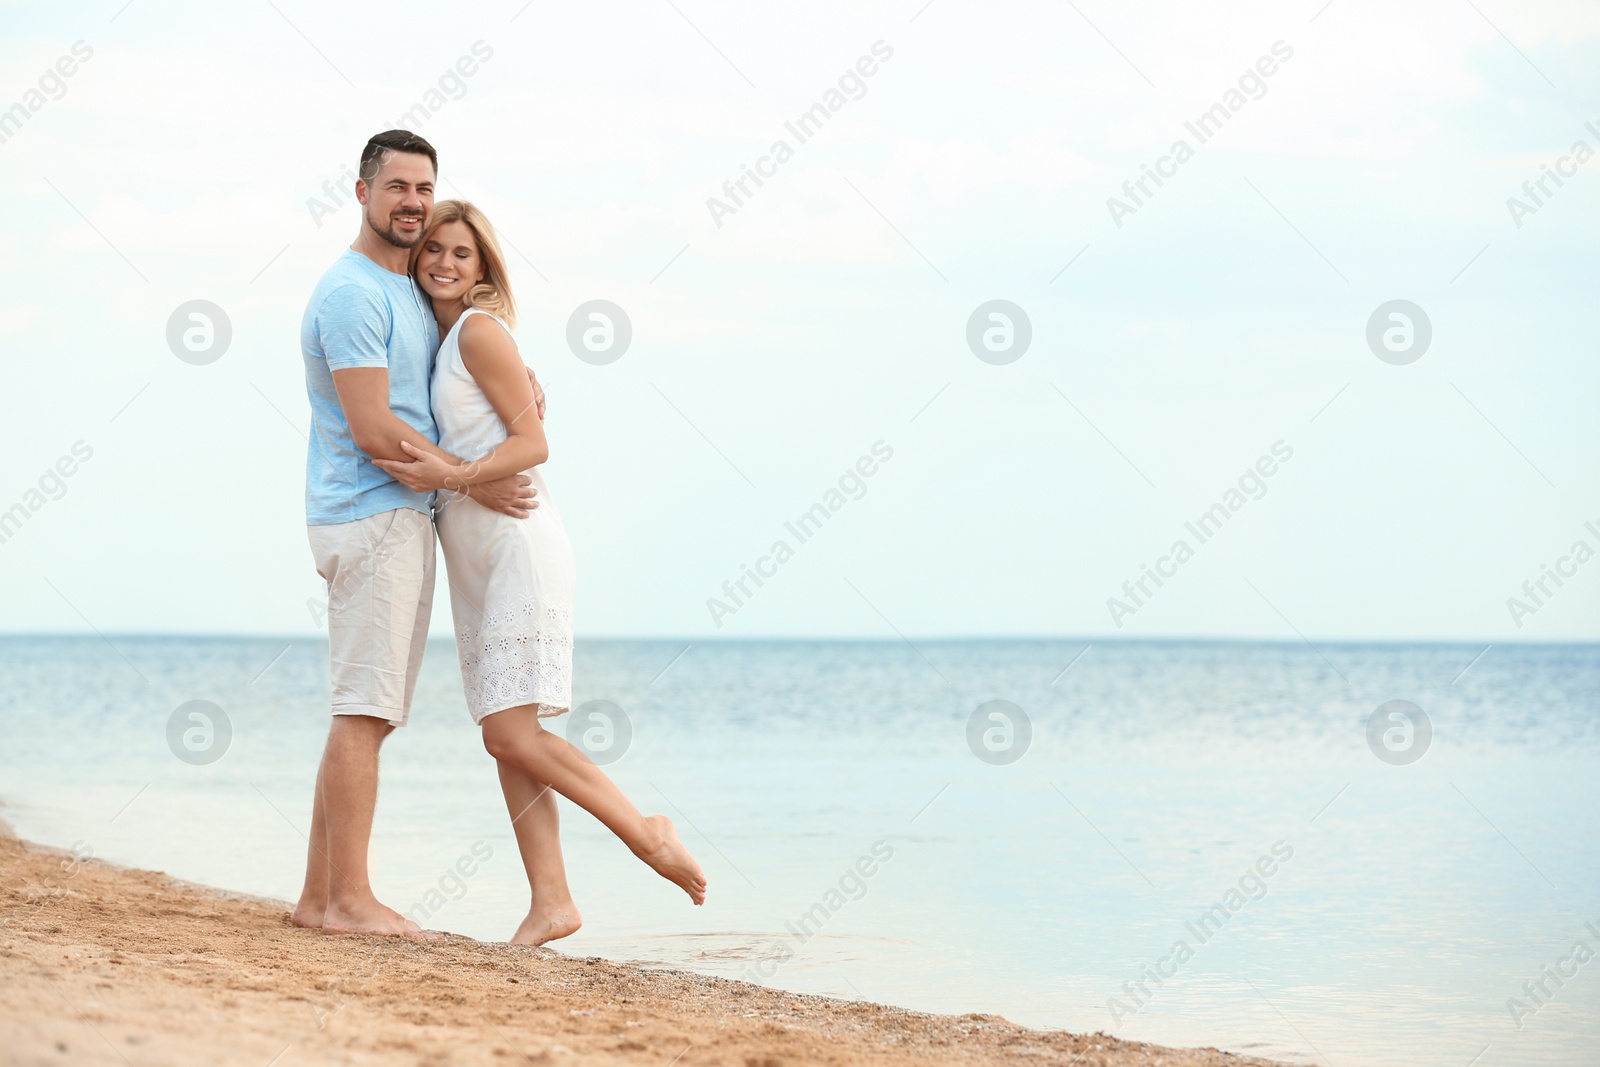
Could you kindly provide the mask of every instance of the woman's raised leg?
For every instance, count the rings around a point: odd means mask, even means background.
[[[498,767],[502,788],[531,890],[531,909],[511,939],[511,943],[537,946],[573,934],[581,926],[581,916],[572,899],[566,878],[559,837],[559,816],[554,792],[546,785],[535,780],[515,765],[499,762]]]
[[[704,903],[706,883],[702,870],[677,835],[672,822],[663,815],[643,816],[601,769],[564,738],[544,729],[533,706],[521,706],[490,714],[481,722],[485,747],[496,760],[526,773],[533,781],[542,782],[595,816],[657,873],[683,888],[696,905]]]

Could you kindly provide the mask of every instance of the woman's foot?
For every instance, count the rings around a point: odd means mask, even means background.
[[[660,875],[683,888],[697,906],[704,903],[707,883],[702,870],[677,835],[673,824],[666,816],[654,815],[645,819],[660,843],[647,851],[635,853]]]
[[[571,935],[581,927],[581,914],[569,899],[564,905],[552,908],[534,906],[519,926],[509,943],[520,945],[537,946]]]

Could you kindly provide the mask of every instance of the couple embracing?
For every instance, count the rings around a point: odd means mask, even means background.
[[[531,889],[531,909],[510,940],[535,945],[572,934],[581,923],[564,875],[555,792],[591,812],[649,866],[703,903],[706,878],[664,815],[645,817],[587,756],[541,722],[570,709],[575,571],[570,544],[539,469],[547,457],[543,394],[511,335],[516,309],[499,245],[482,211],[464,200],[434,201],[438,157],[432,145],[410,131],[391,130],[371,138],[362,152],[355,192],[363,213],[358,238],[319,282],[302,320],[301,337],[312,422],[306,485],[308,535],[318,572],[327,582],[333,719],[316,782],[305,885],[292,917],[296,924],[335,932],[433,936],[375,898],[368,876],[368,848],[376,799],[380,744],[395,728],[406,724],[426,642],[435,578],[435,535],[445,554],[466,704],[497,770]]]

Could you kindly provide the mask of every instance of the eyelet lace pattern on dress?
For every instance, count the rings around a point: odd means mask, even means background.
[[[566,713],[572,682],[572,613],[553,607],[540,608],[532,599],[523,599],[520,609],[512,608],[485,615],[483,629],[464,628],[457,634],[460,660],[469,707],[501,709],[534,704],[540,719]]]

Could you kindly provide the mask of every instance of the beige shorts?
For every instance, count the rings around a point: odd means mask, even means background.
[[[407,720],[427,638],[435,578],[435,533],[431,516],[409,508],[399,508],[350,522],[308,526],[308,536],[318,572],[328,584],[328,623],[332,680],[332,712],[336,715],[369,715],[402,727]]]

